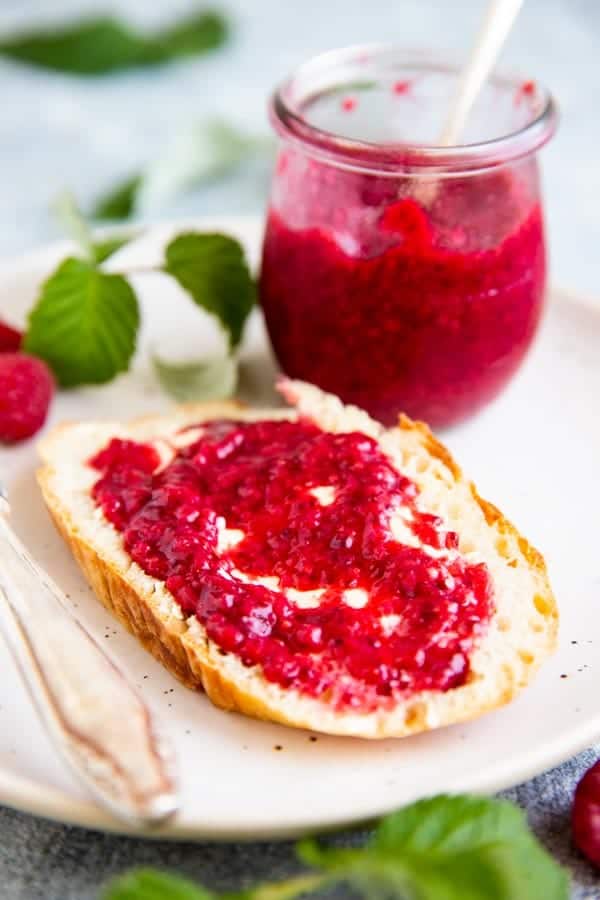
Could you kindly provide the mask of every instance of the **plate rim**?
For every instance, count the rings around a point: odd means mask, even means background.
[[[340,817],[332,816],[328,818],[273,826],[253,826],[251,831],[236,824],[217,827],[194,822],[186,823],[178,822],[177,817],[169,824],[150,830],[131,828],[113,818],[90,800],[75,800],[64,792],[32,779],[4,769],[0,765],[0,803],[13,809],[63,824],[111,834],[157,840],[180,840],[248,843],[266,840],[286,840],[348,828],[355,828],[379,818],[398,808],[397,802],[387,807],[366,808],[359,812]],[[589,722],[581,726],[576,742],[571,739],[561,750],[555,746],[565,739],[558,738],[537,755],[532,751],[519,768],[511,767],[511,762],[505,763],[506,772],[495,777],[482,777],[480,784],[471,785],[467,792],[477,794],[494,794],[516,786],[556,767],[583,751],[600,738],[600,711],[592,729]]]
[[[291,812],[283,824],[267,825],[249,828],[235,823],[217,826],[196,821],[174,821],[151,832],[128,827],[106,813],[90,799],[76,799],[67,792],[4,767],[0,764],[0,803],[16,810],[65,824],[116,834],[166,840],[252,841],[270,839],[284,840],[311,832],[328,831],[357,825],[384,815],[397,806],[396,802],[386,809],[379,804],[374,808],[357,809],[355,813],[338,816],[333,813],[325,820],[321,814],[316,821],[309,816],[295,822]],[[523,782],[564,762],[600,739],[600,707],[597,715],[583,722],[577,730],[531,750],[520,758],[520,766],[509,760],[479,778],[471,777],[469,790],[478,793],[496,793]],[[94,229],[94,233],[100,236],[110,233],[131,234],[152,230],[168,231],[172,229],[217,227],[226,230],[248,232],[261,228],[264,220],[258,215],[225,215],[218,216],[201,216],[175,220],[104,226]],[[39,274],[43,268],[52,266],[56,259],[73,251],[75,243],[67,239],[59,239],[14,256],[0,258],[0,282],[11,277],[17,279],[27,273]],[[548,289],[549,294],[557,295],[571,303],[591,309],[600,315],[600,301],[592,296],[552,284]]]

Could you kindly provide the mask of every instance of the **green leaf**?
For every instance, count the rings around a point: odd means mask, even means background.
[[[114,236],[93,243],[92,247],[95,263],[100,264],[105,261],[116,252],[124,246],[129,243],[132,238],[131,236],[123,237]]]
[[[220,119],[216,118],[196,125],[170,142],[163,153],[140,172],[125,179],[98,199],[92,213],[94,219],[126,219],[137,211],[160,208],[172,197],[190,188],[221,178],[253,159],[270,154],[274,147],[273,139],[247,134]]]
[[[256,290],[241,245],[234,238],[221,234],[190,233],[178,235],[166,248],[165,271],[172,275],[189,294],[196,303],[217,317],[229,335],[229,342],[232,349],[239,344],[246,319],[255,302]]]
[[[179,876],[163,873],[150,869],[138,869],[116,878],[106,887],[101,896],[103,900],[214,900],[216,895]]]
[[[371,842],[363,850],[340,850],[323,848],[313,842],[304,842],[298,850],[306,862],[323,868],[361,890],[365,896],[424,900],[568,900],[568,883],[566,875],[529,832],[523,814],[508,802],[467,796],[439,796],[413,804],[383,820]]]
[[[449,796],[441,795],[419,801],[382,820],[370,845],[378,850],[432,852],[452,852],[466,846],[473,848],[493,842],[515,839],[515,835],[521,837],[527,833],[522,811],[506,801],[494,801],[486,798],[467,795]]]
[[[134,352],[139,320],[138,304],[133,290],[122,276],[105,274],[89,262],[71,257],[65,260],[43,285],[37,302],[30,314],[24,349],[46,361],[54,372],[60,384],[66,387],[107,382],[120,372],[126,371]]]
[[[65,190],[57,197],[54,206],[57,215],[65,230],[78,245],[87,260],[99,264],[103,262],[119,249],[124,246],[132,239],[128,236],[115,236],[98,241],[94,241],[91,230],[85,218],[81,212],[71,192]]]
[[[128,218],[134,213],[137,193],[143,178],[139,173],[131,176],[120,182],[113,188],[99,198],[92,211],[92,217],[99,220],[120,220]]]
[[[183,56],[195,55],[220,46],[227,37],[227,27],[224,19],[217,12],[205,11],[190,16],[151,35],[146,35],[115,18],[105,16],[80,20],[62,27],[42,29],[9,37],[0,41],[0,54],[36,66],[79,75],[99,75],[135,66],[161,63]]]
[[[222,895],[221,900],[289,900],[344,882],[360,896],[374,900],[568,900],[567,876],[542,848],[528,830],[524,816],[517,808],[506,802],[468,796],[439,796],[413,804],[383,820],[370,843],[362,849],[339,850],[306,841],[297,846],[302,860],[324,871],[300,876],[281,882],[263,885],[235,894]],[[193,893],[173,893],[178,883],[147,872],[146,890],[104,894],[104,900],[217,900],[214,896],[183,882],[183,887]],[[138,878],[133,887],[140,886],[139,873],[133,873]]]
[[[230,397],[235,390],[237,382],[237,362],[232,356],[221,356],[195,362],[169,363],[153,355],[152,360],[153,368],[163,389],[178,402],[182,403],[224,399]]]
[[[156,34],[152,41],[148,41],[144,61],[146,63],[164,62],[179,57],[197,55],[219,47],[226,41],[228,34],[227,22],[219,13],[212,11],[201,11],[192,14],[165,30],[160,34]]]
[[[226,900],[294,900],[294,898],[311,895],[328,881],[328,877],[320,874],[307,874],[293,877],[284,881],[264,884],[258,886]]]
[[[0,41],[0,53],[22,62],[54,70],[84,75],[94,75],[116,70],[137,63],[144,48],[144,41],[132,29],[110,17],[98,17],[58,28],[25,33]]]
[[[281,882],[266,884],[240,892],[217,895],[180,877],[150,869],[138,869],[119,877],[111,881],[101,896],[101,900],[218,900],[219,896],[223,900],[292,900],[297,897],[303,896],[319,887],[326,880],[320,875],[303,875]]]
[[[158,209],[172,197],[188,189],[223,177],[259,155],[270,151],[273,146],[271,139],[247,134],[218,118],[194,126],[174,139],[156,161],[149,164],[145,169],[140,180],[135,201],[136,210]]]

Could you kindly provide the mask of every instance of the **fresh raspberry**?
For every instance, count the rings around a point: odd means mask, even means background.
[[[1,320],[0,323],[0,353],[13,352],[19,350],[22,342],[22,333]]]
[[[20,441],[31,436],[41,428],[46,418],[49,406],[54,390],[54,381],[49,369],[43,361],[23,353],[0,353],[0,442],[11,443]]]
[[[588,770],[580,781],[576,789],[572,811],[572,826],[574,842],[581,851],[596,867],[600,868],[600,760]]]

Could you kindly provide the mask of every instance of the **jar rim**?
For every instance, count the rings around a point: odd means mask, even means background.
[[[408,50],[398,45],[385,43],[372,43],[346,47],[319,54],[301,65],[277,88],[271,98],[269,108],[272,124],[278,134],[301,146],[308,152],[337,166],[378,174],[387,173],[439,174],[492,168],[532,154],[546,144],[555,132],[558,122],[558,109],[553,97],[539,82],[535,82],[539,105],[535,115],[523,126],[500,136],[474,143],[445,146],[424,143],[374,142],[346,137],[309,123],[292,101],[292,94],[300,79],[338,70],[345,65],[391,54],[399,62],[422,70],[457,76],[462,66],[447,57],[425,51]],[[498,86],[515,90],[524,83],[522,78],[493,73],[489,82]],[[344,87],[342,82],[332,82],[332,87]],[[311,100],[309,92],[303,102]]]

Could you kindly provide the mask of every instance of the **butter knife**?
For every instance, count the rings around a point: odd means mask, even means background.
[[[159,736],[152,715],[137,693],[79,622],[69,612],[64,595],[32,558],[9,524],[10,508],[5,490],[0,483],[0,603],[5,614],[5,637],[49,736],[75,774],[83,781],[98,803],[124,822],[137,828],[153,827],[174,815],[178,807],[173,756],[163,737]]]

